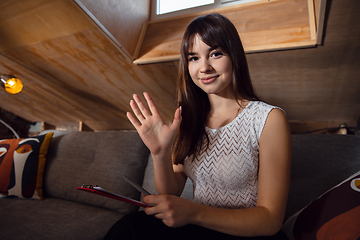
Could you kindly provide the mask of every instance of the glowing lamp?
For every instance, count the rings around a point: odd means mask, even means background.
[[[23,84],[22,83],[19,79],[14,76],[10,75],[5,75],[5,74],[1,76],[1,84],[5,89],[8,93],[15,94],[19,93],[23,88]]]

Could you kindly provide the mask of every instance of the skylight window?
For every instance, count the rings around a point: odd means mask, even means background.
[[[181,16],[187,14],[192,14],[203,11],[211,10],[219,8],[237,5],[252,2],[259,1],[261,0],[152,0],[151,3],[152,4],[151,11],[151,20],[157,20]]]
[[[173,12],[191,8],[212,4],[216,1],[214,0],[183,0],[179,1],[169,0],[157,0],[157,15]]]

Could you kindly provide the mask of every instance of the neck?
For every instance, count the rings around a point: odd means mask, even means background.
[[[211,128],[214,129],[220,128],[220,127],[224,126],[234,120],[239,113],[244,109],[249,102],[250,101],[244,100],[237,100],[233,98],[225,98],[214,95],[208,95],[211,106],[211,111],[208,117],[206,125]]]
[[[241,100],[236,100],[234,97],[230,98],[224,97],[217,95],[213,94],[209,94],[208,96],[211,107],[211,111],[210,115],[218,114],[222,114],[223,112],[227,112],[231,111],[235,109],[238,109],[241,104]]]

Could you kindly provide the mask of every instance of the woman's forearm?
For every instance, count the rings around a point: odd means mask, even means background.
[[[180,196],[183,190],[184,185],[181,178],[180,173],[176,173],[173,168],[173,165],[171,159],[171,153],[153,156],[154,170],[154,178],[156,189],[159,194],[166,194]]]
[[[227,209],[215,208],[202,205],[198,205],[197,210],[192,223],[200,226],[221,232],[232,235],[249,237],[252,236],[268,236],[275,235],[281,228],[283,217],[265,207],[258,207],[243,209]]]

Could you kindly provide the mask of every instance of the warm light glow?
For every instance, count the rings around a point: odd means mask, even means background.
[[[19,93],[23,88],[23,85],[21,81],[17,78],[13,76],[9,75],[4,75],[2,76],[1,77],[1,81],[3,86],[8,93],[15,94]]]
[[[19,93],[22,90],[23,86],[22,82],[18,79],[16,78],[13,78],[9,79],[5,85],[5,90],[10,93],[13,94]]]

